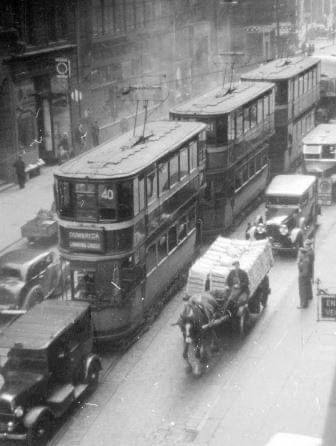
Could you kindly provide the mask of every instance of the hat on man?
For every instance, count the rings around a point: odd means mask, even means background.
[[[234,259],[236,260],[233,260],[232,265],[234,266],[238,264],[239,266],[240,263],[238,259]]]

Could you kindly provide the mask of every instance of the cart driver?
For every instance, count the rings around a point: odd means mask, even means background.
[[[248,276],[246,272],[240,268],[240,264],[238,260],[235,260],[232,264],[234,268],[230,272],[227,278],[226,282],[230,292],[228,302],[233,302],[239,306],[247,302],[249,295],[249,280]]]

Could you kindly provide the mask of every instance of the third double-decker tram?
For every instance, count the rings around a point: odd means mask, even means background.
[[[285,59],[278,59],[265,64],[241,76],[242,81],[266,81],[275,83],[276,87],[275,102],[275,134],[271,141],[269,154],[270,160],[271,175],[294,170],[302,163],[302,138],[315,126],[315,110],[320,96],[320,60],[312,57],[294,57]]]
[[[336,173],[336,124],[320,124],[303,138],[303,151],[305,171],[309,174],[313,174],[319,177],[328,177]]]
[[[216,235],[231,226],[236,216],[254,200],[266,187],[268,176],[268,157],[269,141],[274,131],[274,85],[270,83],[240,83],[233,87],[219,88],[174,109],[170,113],[170,118],[179,121],[203,121],[207,126],[207,147],[206,180],[207,186],[204,199],[201,206],[201,212],[203,223],[203,231],[209,236]]]
[[[143,321],[145,313],[155,304],[162,302],[192,260],[197,246],[197,219],[199,195],[204,188],[205,146],[205,125],[201,123],[187,123],[164,121],[147,124],[145,135],[137,138],[129,133],[101,145],[64,164],[55,175],[55,186],[56,204],[59,223],[59,246],[62,259],[70,264],[71,276],[71,299],[88,301],[92,304],[95,332],[98,339],[114,339],[123,337]]]

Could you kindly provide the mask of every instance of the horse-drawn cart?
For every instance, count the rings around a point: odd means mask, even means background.
[[[270,292],[268,274],[273,264],[272,248],[268,240],[251,241],[230,239],[222,237],[218,237],[205,253],[190,268],[186,289],[185,306],[178,323],[182,330],[184,337],[184,357],[191,366],[190,354],[200,358],[200,362],[210,355],[211,348],[216,338],[214,327],[227,323],[231,323],[232,327],[237,328],[241,334],[245,334],[251,313],[258,314],[267,304],[268,296]],[[227,278],[233,267],[233,262],[239,260],[240,268],[246,272],[249,280],[249,292],[246,299],[240,300],[238,295],[238,299],[233,299],[232,289],[227,286]],[[196,374],[200,374],[202,368],[199,364],[196,368]]]

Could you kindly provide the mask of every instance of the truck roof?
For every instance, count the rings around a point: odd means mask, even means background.
[[[270,196],[299,196],[306,192],[306,191],[317,179],[312,175],[288,174],[290,175],[281,175],[275,176],[269,185],[266,190],[265,195]]]
[[[336,124],[326,124],[321,124],[316,127],[312,130],[303,138],[302,143],[306,145],[336,145]]]
[[[41,350],[45,349],[72,324],[76,322],[89,308],[89,304],[85,302],[75,301],[65,301],[47,300],[37,305],[17,319],[10,325],[0,332],[0,347],[5,348],[20,348],[30,350]]]

